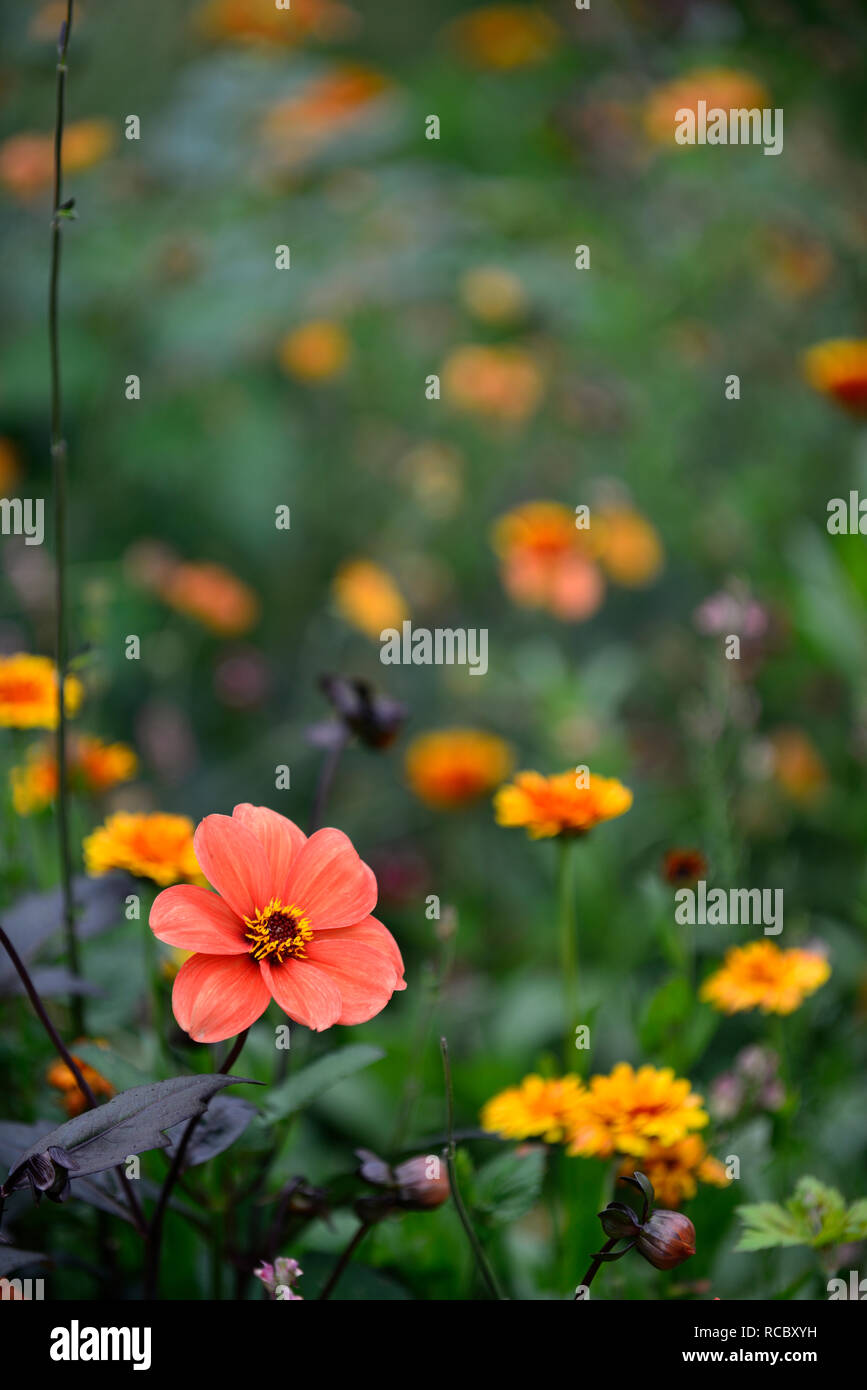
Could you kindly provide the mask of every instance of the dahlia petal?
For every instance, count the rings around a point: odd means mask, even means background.
[[[208,881],[240,917],[250,916],[268,904],[273,895],[270,868],[264,848],[253,832],[239,821],[224,815],[215,814],[204,817],[194,835],[194,848],[197,860]]]
[[[346,1025],[366,1022],[384,1009],[395,991],[405,989],[405,982],[399,978],[390,960],[372,947],[346,938],[336,940],[330,932],[326,937],[315,938],[308,948],[308,958],[326,971],[329,978],[339,989],[343,1005],[337,1022]]]
[[[250,955],[235,956],[196,954],[183,964],[174,982],[172,1003],[176,1021],[197,1042],[210,1043],[224,1040],[241,1032],[258,1019],[268,1006],[271,996],[258,966]]]
[[[373,872],[360,858],[346,835],[337,829],[327,828],[315,832],[307,841],[294,863],[289,878],[288,892],[290,900],[301,908],[315,931],[349,926],[366,918],[376,904],[377,884]]]
[[[269,808],[243,803],[234,807],[233,818],[248,828],[259,841],[265,852],[269,864],[272,887],[271,896],[286,900],[290,867],[307,841],[307,836],[294,822]]]
[[[163,890],[157,897],[151,909],[149,920],[150,928],[158,939],[172,946],[212,955],[232,955],[249,951],[249,943],[245,941],[243,925],[238,917],[219,895],[194,885],[178,885]]]
[[[264,982],[276,1002],[293,1020],[316,1031],[322,1031],[335,1024],[341,1012],[342,1002],[340,990],[325,970],[306,960],[290,959],[275,967],[263,960],[260,967]]]
[[[373,917],[367,918],[351,926],[333,929],[329,934],[328,940],[339,939],[346,939],[369,946],[388,958],[400,978],[404,973],[404,963],[395,939],[391,933],[383,924]]]

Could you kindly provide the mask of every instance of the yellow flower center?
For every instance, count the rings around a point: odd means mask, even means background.
[[[264,909],[257,910],[255,916],[243,918],[247,929],[245,936],[251,943],[250,952],[256,960],[261,960],[271,957],[279,964],[287,957],[302,959],[306,956],[305,946],[313,938],[313,929],[301,910],[293,905],[284,905],[277,899],[272,899]]]

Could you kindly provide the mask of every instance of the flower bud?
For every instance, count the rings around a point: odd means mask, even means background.
[[[394,1171],[394,1177],[398,1187],[398,1199],[403,1209],[420,1211],[436,1208],[448,1200],[450,1195],[450,1187],[445,1163],[439,1157],[429,1155],[415,1157],[397,1166]]]
[[[637,1237],[636,1248],[643,1257],[657,1269],[666,1270],[673,1268],[695,1254],[695,1230],[692,1222],[682,1213],[661,1209],[655,1209],[641,1227]]]

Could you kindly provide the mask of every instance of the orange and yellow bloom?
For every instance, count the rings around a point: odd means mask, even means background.
[[[59,718],[59,684],[56,666],[50,658],[19,653],[8,657],[0,657],[0,727],[56,729]],[[76,676],[67,675],[65,682],[65,713],[70,716],[77,714],[83,698],[83,686]]]
[[[557,26],[542,9],[536,6],[517,4],[489,5],[470,11],[453,22],[449,27],[451,39],[461,55],[477,66],[495,71],[506,72],[545,62],[556,50],[560,32]]]
[[[463,345],[454,349],[443,364],[441,373],[444,398],[460,411],[490,421],[512,426],[521,424],[534,414],[540,403],[544,388],[544,377],[535,359],[526,350],[513,346]]]
[[[161,583],[159,591],[164,601],[177,611],[194,619],[215,634],[222,637],[237,637],[247,632],[258,620],[260,608],[258,597],[251,588],[221,565],[209,562],[172,564]]]
[[[47,1069],[46,1076],[47,1083],[61,1092],[62,1102],[70,1118],[82,1113],[88,1106],[87,1097],[80,1088],[72,1070],[59,1058]],[[73,1053],[72,1057],[94,1096],[109,1098],[115,1094],[115,1089],[95,1068],[83,1061]]]
[[[86,871],[91,877],[99,877],[115,869],[124,870],[135,876],[148,878],[162,887],[182,881],[199,882],[203,876],[194,851],[193,822],[184,816],[161,813],[135,813],[120,811],[108,817],[105,822],[84,839],[83,846]]]
[[[580,621],[591,617],[598,610],[604,595],[604,582],[584,533],[576,528],[574,515],[559,503],[538,501],[521,505],[499,518],[493,529],[493,545],[501,563],[501,578],[508,595],[521,606],[545,609],[563,621]]]
[[[398,628],[409,615],[408,604],[396,583],[384,569],[368,559],[358,558],[346,562],[338,569],[331,586],[336,607],[341,617],[351,625],[375,640],[379,640],[382,630],[389,628]]]
[[[769,96],[764,86],[750,74],[732,69],[718,67],[698,69],[680,76],[656,88],[647,102],[644,115],[645,127],[652,140],[658,144],[674,146],[678,111],[690,110],[696,113],[699,101],[705,101],[707,111],[717,107],[727,112],[742,108],[763,108],[770,104]]]
[[[692,1092],[690,1081],[676,1077],[672,1068],[658,1069],[647,1065],[635,1070],[628,1063],[619,1063],[609,1075],[594,1075],[574,1107],[569,1127],[569,1153],[583,1156],[608,1157],[617,1153],[643,1158],[658,1144],[669,1147],[680,1142],[690,1133],[707,1125],[708,1119],[701,1097]]]
[[[506,1089],[487,1102],[483,1108],[481,1118],[482,1127],[507,1139],[523,1140],[537,1137],[549,1143],[563,1142],[569,1132],[570,1118],[583,1091],[583,1084],[577,1076],[570,1074],[560,1078],[548,1079],[532,1073],[517,1086]]]
[[[279,351],[280,362],[285,371],[294,378],[307,384],[317,384],[340,376],[350,356],[350,343],[347,335],[341,324],[328,320],[314,320],[303,324],[290,332],[282,341]]]
[[[472,803],[489,794],[508,772],[514,760],[510,747],[496,735],[472,728],[453,728],[426,733],[416,738],[406,750],[406,771],[410,786],[419,799],[435,809],[447,810],[456,809]]]
[[[106,744],[100,739],[85,735],[77,735],[70,740],[68,759],[71,785],[85,793],[99,794],[134,777],[139,765],[134,751],[123,743]],[[10,771],[14,810],[20,815],[30,815],[49,806],[57,795],[59,776],[58,762],[55,750],[50,745],[30,748],[25,762]]]
[[[582,835],[604,821],[620,816],[631,808],[633,793],[616,779],[588,774],[586,786],[578,784],[583,780],[572,771],[547,777],[533,770],[517,773],[512,783],[499,788],[494,799],[496,822],[505,827],[524,827],[531,839]]]
[[[377,900],[377,881],[343,832],[328,827],[308,837],[292,821],[264,807],[236,805],[232,816],[208,815],[195,833],[195,854],[214,892],[188,884],[170,888],[158,895],[150,914],[150,928],[161,941],[195,953],[180,969],[173,986],[173,1009],[179,1025],[199,1043],[221,1041],[250,1027],[274,999],[290,1018],[316,1031],[365,1022],[383,1010],[394,992],[405,989],[402,958],[390,931],[371,915]]]
[[[248,44],[265,43],[292,47],[307,39],[326,40],[342,36],[352,28],[354,16],[349,8],[335,0],[291,0],[291,6],[279,8],[270,0],[207,0],[196,16],[198,29],[210,38]]]
[[[682,1202],[695,1196],[699,1182],[720,1187],[726,1187],[730,1181],[723,1163],[708,1154],[701,1136],[693,1133],[668,1146],[653,1142],[641,1159],[641,1168],[654,1187],[657,1203],[668,1208],[678,1208]],[[619,1170],[621,1176],[629,1176],[635,1169],[635,1157],[627,1157]]]
[[[626,588],[640,588],[653,582],[662,570],[664,560],[662,544],[654,526],[631,507],[601,508],[593,517],[592,528],[593,548],[603,569],[613,582]]]
[[[0,145],[0,183],[16,196],[26,199],[51,188],[54,160],[53,135],[34,132],[23,132],[9,138]],[[110,122],[99,118],[70,123],[64,132],[63,155],[65,173],[71,174],[87,170],[105,158],[114,144],[114,133]]]
[[[731,1014],[758,1008],[763,1012],[784,1015],[792,1013],[830,978],[831,968],[825,956],[817,951],[795,948],[784,950],[771,941],[762,940],[728,950],[722,967],[706,980],[701,991],[701,998],[723,1012]]]
[[[815,390],[827,396],[851,413],[859,415],[867,414],[867,339],[834,339],[817,344],[806,352],[803,359],[803,369],[807,381]]]

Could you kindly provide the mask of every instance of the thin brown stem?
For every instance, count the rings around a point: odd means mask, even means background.
[[[371,1228],[371,1224],[363,1221],[359,1226],[338,1260],[327,1282],[319,1296],[319,1301],[329,1299],[349,1262]]]
[[[447,1125],[448,1143],[445,1151],[451,1195],[480,1273],[492,1298],[496,1300],[504,1300],[504,1295],[499,1286],[493,1270],[482,1247],[463,1202],[458,1185],[455,1162],[454,1115],[453,1089],[447,1039],[441,1036],[441,1044],[447,1104]]]
[[[617,1243],[619,1237],[615,1237],[608,1240],[600,1252],[595,1255],[590,1266],[578,1287],[579,1291],[582,1288],[588,1288],[599,1269],[604,1262],[603,1256],[610,1252]],[[578,1290],[576,1290],[575,1301],[578,1301]]]
[[[343,752],[348,741],[348,736],[344,731],[328,749],[320,769],[310,821],[310,834],[320,828],[324,814],[326,802]]]
[[[94,1094],[75,1059],[65,1045],[50,1017],[26,967],[4,929],[0,925],[0,943],[6,951],[21,981],[37,1015],[58,1054],[69,1069],[85,1099],[88,1109],[94,1108],[97,1104]],[[143,1236],[147,1230],[143,1211],[123,1168],[119,1165],[114,1169],[120,1180],[122,1189],[129,1206],[135,1227]]]
[[[144,1297],[149,1300],[158,1298],[160,1262],[164,1221],[171,1193],[182,1171],[188,1147],[202,1115],[195,1115],[188,1122],[175,1151],[171,1166],[165,1178],[151,1219],[148,1235],[144,1280]],[[240,1054],[249,1031],[247,1029],[238,1035],[225,1060],[218,1069],[220,1074],[228,1074]]]

